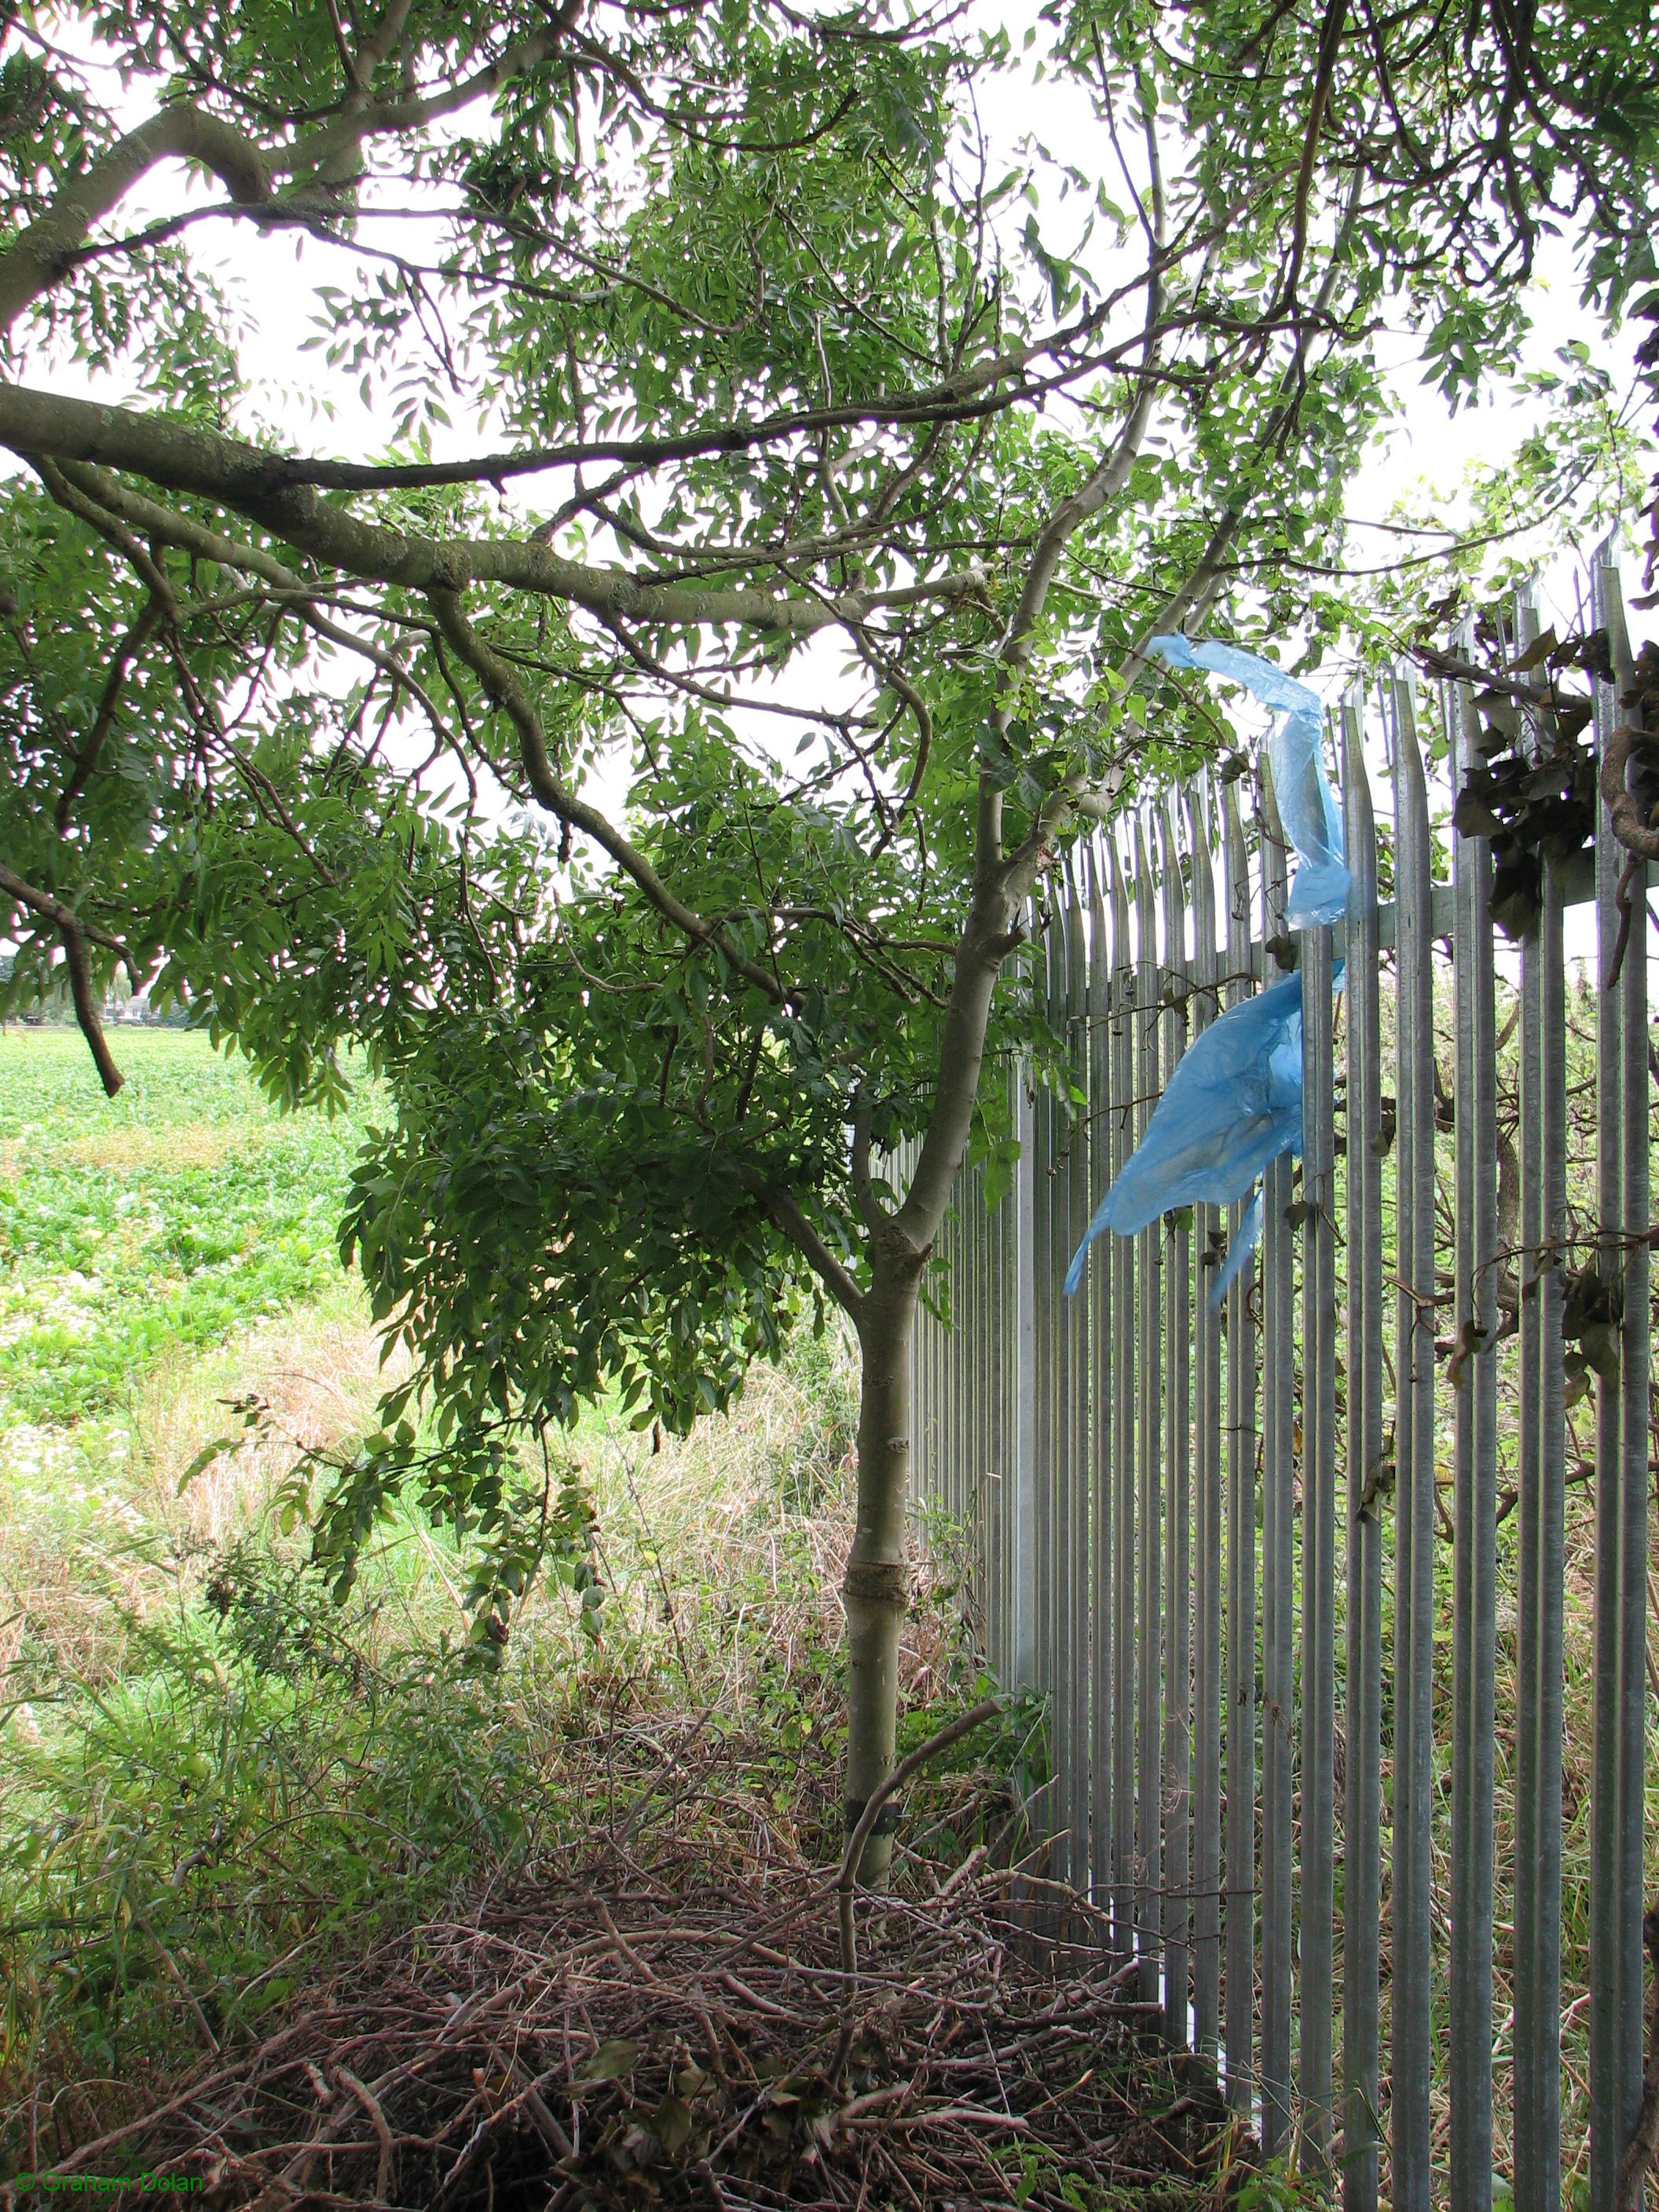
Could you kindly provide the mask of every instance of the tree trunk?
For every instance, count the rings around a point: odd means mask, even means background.
[[[849,1837],[866,1803],[891,1772],[896,1741],[899,1645],[909,1595],[908,1531],[911,1458],[910,1357],[921,1279],[966,1150],[982,1062],[992,996],[1002,963],[1019,939],[1014,923],[1019,895],[995,872],[977,890],[961,941],[941,1046],[934,1108],[904,1202],[895,1214],[885,1214],[868,1187],[868,1130],[854,1145],[854,1174],[869,1237],[870,1285],[854,1311],[861,1355],[856,1524],[843,1589],[848,1627],[848,1730],[845,1813]],[[885,1886],[898,1807],[884,1805],[864,1846],[857,1876],[867,1886]],[[989,811],[994,817],[998,794],[988,786]]]
[[[900,1641],[910,1595],[908,1530],[911,1457],[910,1359],[921,1271],[926,1255],[907,1253],[896,1264],[878,1265],[868,1301],[859,1323],[861,1366],[857,1457],[857,1516],[843,1589],[848,1623],[848,1712],[845,1820],[850,1835],[866,1804],[890,1773],[895,1754]],[[890,1863],[896,1807],[884,1806],[863,1850],[857,1877],[867,1886],[884,1886]]]

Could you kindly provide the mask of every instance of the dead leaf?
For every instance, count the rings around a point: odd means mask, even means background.
[[[604,2043],[576,2069],[575,2079],[586,2082],[622,2080],[630,2075],[638,2061],[639,2051],[636,2044],[628,2039],[613,2039]]]

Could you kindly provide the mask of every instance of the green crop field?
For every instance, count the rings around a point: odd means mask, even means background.
[[[242,1066],[214,1053],[204,1036],[170,1030],[131,1030],[116,1037],[126,1084],[113,1100],[105,1097],[78,1032],[9,1027],[0,1036],[0,1434],[118,1415],[161,1362],[222,1345],[230,1332],[315,1297],[341,1279],[334,1249],[340,1196],[362,1127],[362,1113],[280,1115],[260,1098]]]

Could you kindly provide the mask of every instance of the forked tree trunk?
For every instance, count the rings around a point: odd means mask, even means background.
[[[900,1641],[910,1598],[908,1528],[912,1449],[910,1362],[922,1259],[907,1255],[896,1264],[879,1266],[859,1328],[861,1370],[857,1455],[857,1521],[842,1590],[848,1620],[848,1719],[845,1819],[849,1835],[868,1799],[887,1780],[895,1755]],[[867,1886],[884,1886],[890,1863],[896,1806],[884,1806],[864,1848],[857,1876]]]

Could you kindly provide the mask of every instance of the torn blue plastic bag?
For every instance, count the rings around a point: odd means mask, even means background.
[[[1322,707],[1317,694],[1266,659],[1239,648],[1218,642],[1193,643],[1179,634],[1153,636],[1146,648],[1175,667],[1204,669],[1240,683],[1263,704],[1285,712],[1270,738],[1267,749],[1274,794],[1283,828],[1297,855],[1297,866],[1285,911],[1285,926],[1294,931],[1336,921],[1346,909],[1350,882],[1340,821],[1321,757]]]
[[[1133,1154],[1104,1195],[1065,1278],[1066,1292],[1074,1295],[1083,1280],[1090,1243],[1108,1230],[1127,1237],[1174,1208],[1200,1203],[1226,1205],[1242,1199],[1273,1159],[1300,1152],[1303,1131],[1303,978],[1299,970],[1231,1009],[1200,1034],[1178,1062]],[[1209,1299],[1216,1304],[1253,1249],[1263,1223],[1260,1194],[1230,1249]],[[1332,982],[1340,990],[1344,971],[1338,964]]]

